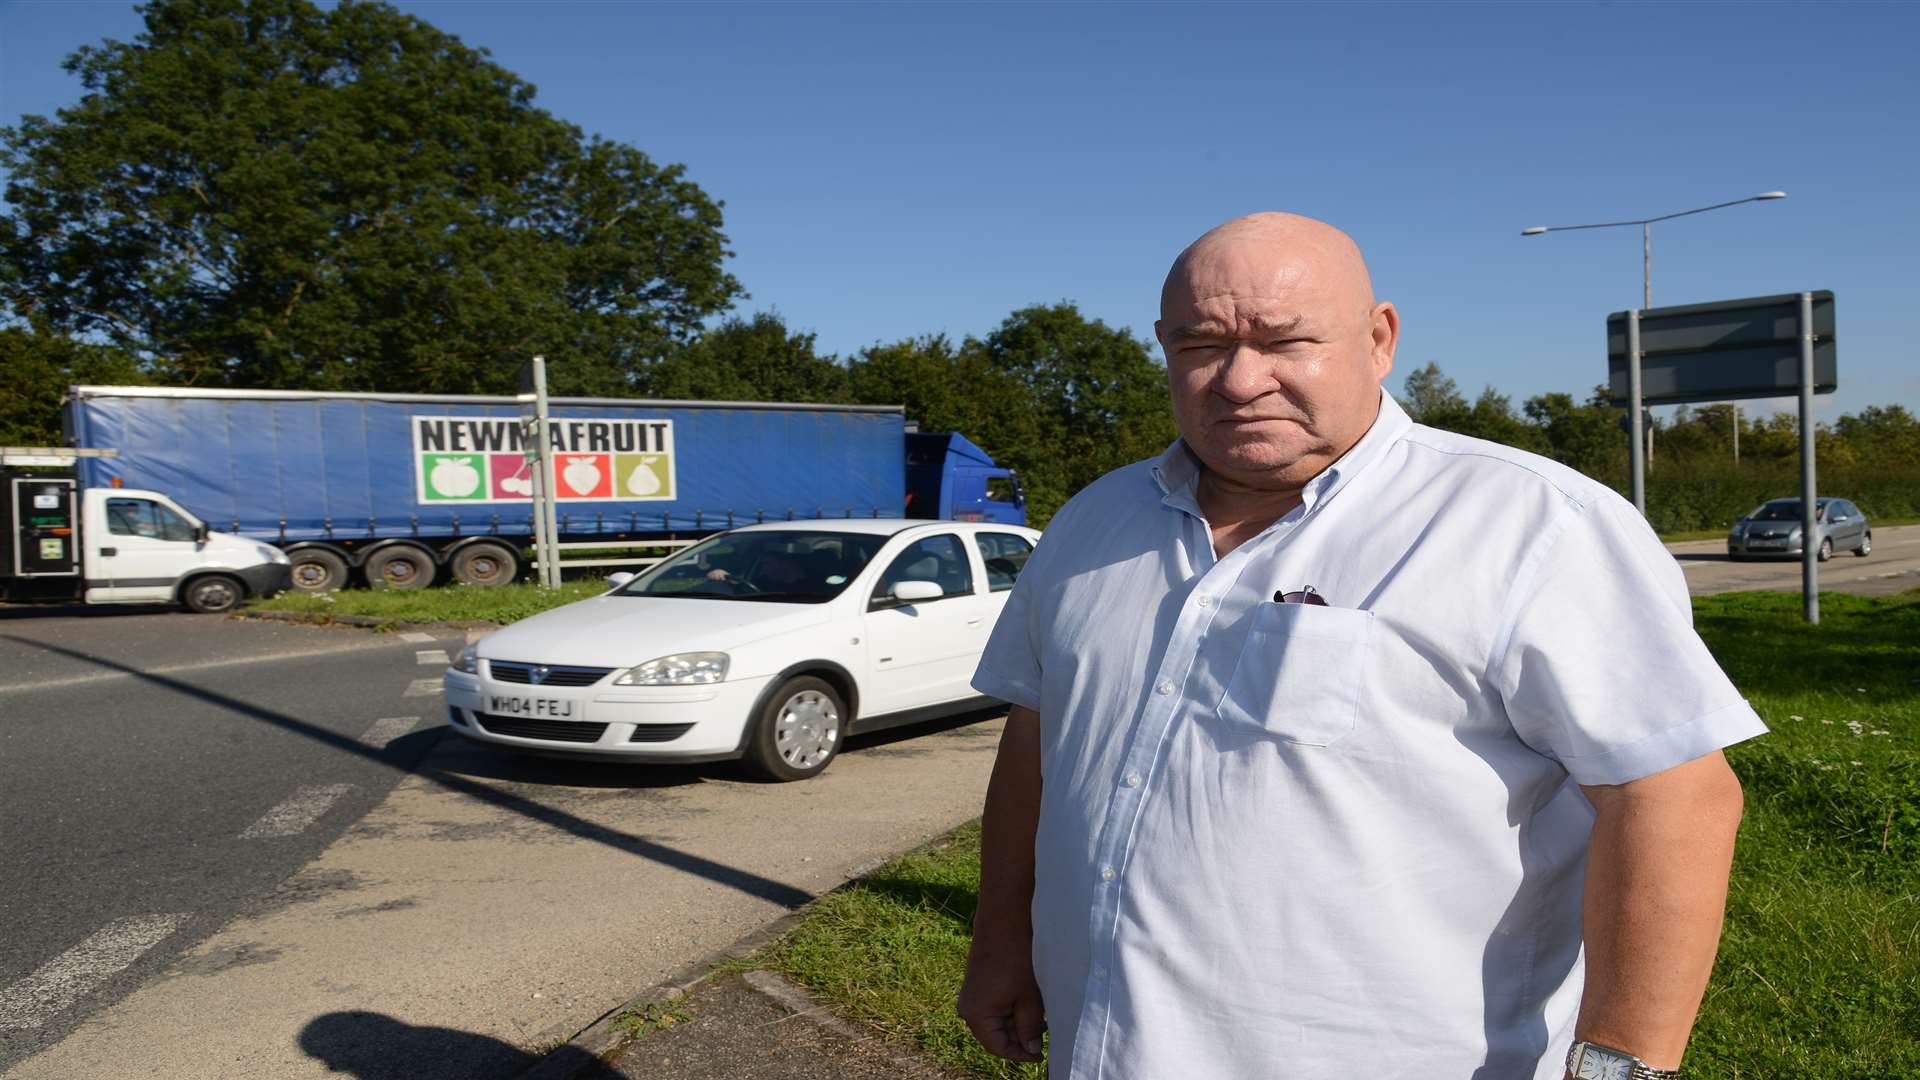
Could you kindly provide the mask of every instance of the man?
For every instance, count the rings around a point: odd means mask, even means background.
[[[980,904],[960,1012],[987,1050],[1014,1060],[1040,1060],[1042,1027],[1054,1078],[1558,1078],[1578,1048],[1580,1076],[1677,1068],[1714,959],[1742,794],[1719,749],[1765,730],[1694,634],[1683,575],[1630,505],[1597,483],[1533,454],[1414,425],[1382,388],[1400,333],[1396,308],[1376,300],[1358,247],[1333,227],[1294,215],[1260,214],[1215,228],[1180,255],[1166,281],[1158,324],[1181,438],[1161,457],[1107,474],[1060,510],[1011,594],[973,684],[1012,706],[986,800]]]

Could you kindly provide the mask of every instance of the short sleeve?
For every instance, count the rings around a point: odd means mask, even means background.
[[[1691,604],[1683,572],[1636,510],[1619,497],[1606,492],[1584,507],[1570,508],[1557,533],[1545,535],[1516,575],[1501,638],[1496,642],[1489,668],[1515,731],[1529,746],[1561,763],[1575,781],[1584,785],[1616,785],[1660,772],[1768,730],[1720,668],[1692,626]]]
[[[1033,620],[1035,593],[1044,591],[1043,580],[1050,560],[1045,557],[1048,544],[1044,535],[1017,579],[993,628],[972,680],[972,686],[982,694],[1036,711],[1040,708],[1042,669],[1038,635]]]

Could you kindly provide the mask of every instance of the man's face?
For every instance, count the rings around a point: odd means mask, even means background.
[[[1333,462],[1363,436],[1377,415],[1380,383],[1390,369],[1397,337],[1397,316],[1390,304],[1374,304],[1357,254],[1308,239],[1296,244],[1273,238],[1253,237],[1216,243],[1196,253],[1170,284],[1156,331],[1165,350],[1177,423],[1186,442],[1209,469],[1237,483],[1257,488],[1298,488]]]

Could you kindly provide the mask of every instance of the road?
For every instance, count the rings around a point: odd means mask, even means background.
[[[1864,558],[1841,552],[1819,567],[1820,590],[1868,595],[1892,595],[1920,587],[1920,525],[1874,528],[1872,552]],[[1727,557],[1725,540],[1676,542],[1667,545],[1681,565],[1693,596],[1741,590],[1799,591],[1801,587],[1801,565],[1797,560],[1731,562]]]
[[[438,676],[459,635],[424,640],[180,614],[0,611],[0,866],[0,904],[10,915],[0,945],[0,1076],[37,1080],[102,1077],[322,1077],[341,1055],[375,1053],[391,1077],[485,1080],[517,1073],[528,1054],[876,862],[976,815],[999,730],[997,714],[853,740],[826,775],[802,785],[750,783],[735,766],[630,767],[520,758],[458,740],[439,719]]]

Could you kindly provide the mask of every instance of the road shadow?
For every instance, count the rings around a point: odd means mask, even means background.
[[[550,1068],[570,1067],[555,1073],[577,1080],[620,1080],[622,1075],[577,1047],[566,1046],[543,1058],[492,1037],[451,1028],[411,1025],[379,1013],[358,1010],[329,1013],[313,1019],[297,1038],[301,1050],[331,1070],[363,1080],[471,1080],[483,1077],[513,1078],[545,1060]]]
[[[431,758],[409,769],[401,755],[410,751],[423,753],[435,743],[400,738],[380,749],[314,723],[170,676],[149,672],[79,650],[1,633],[0,638],[93,664],[106,670],[128,674],[154,687],[194,698],[232,713],[270,725],[342,752],[403,772],[410,772],[447,789],[581,838],[631,854],[792,910],[813,899],[812,894],[794,886],[610,827],[512,791],[431,765]]]
[[[0,605],[0,621],[51,618],[110,618],[162,614],[191,615],[184,608],[168,604],[113,604],[91,605],[80,604],[18,605]],[[201,616],[208,619],[225,617],[216,615]]]
[[[858,733],[848,736],[841,752],[855,753],[861,750],[889,746],[906,741],[947,732],[1002,718],[1007,715],[1007,707],[1002,704],[995,704],[946,717],[911,723],[868,733]]]
[[[1677,562],[1712,562],[1725,563],[1731,561],[1729,556],[1723,553],[1679,553],[1672,556]]]

